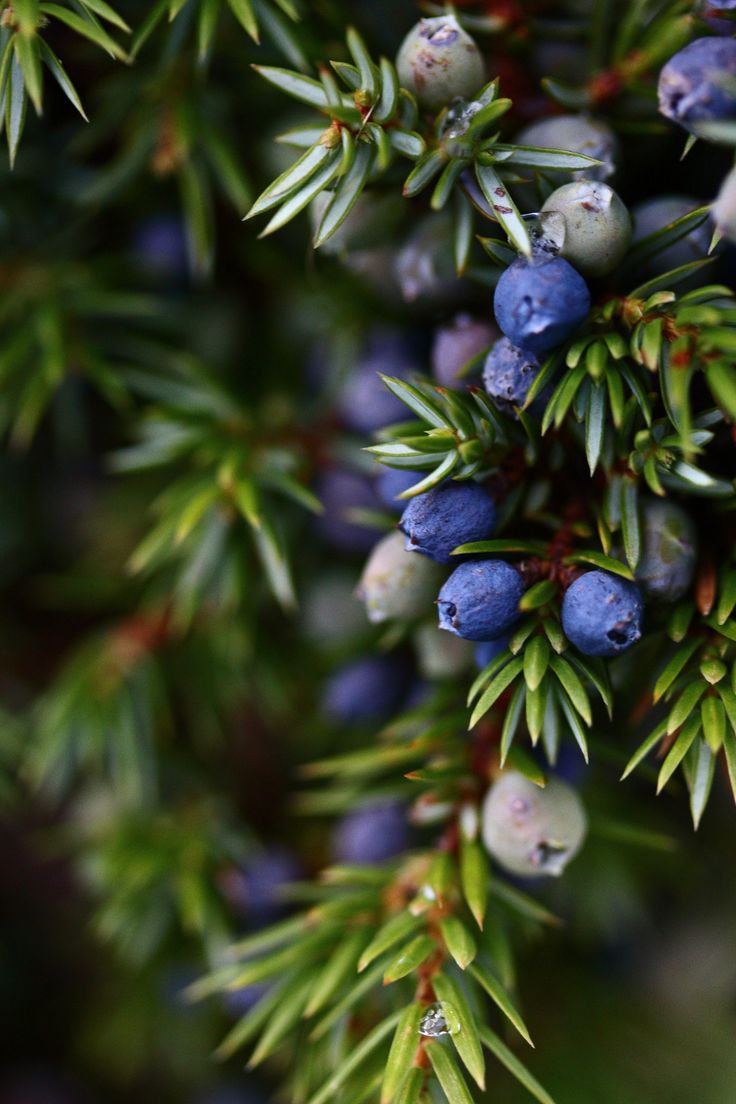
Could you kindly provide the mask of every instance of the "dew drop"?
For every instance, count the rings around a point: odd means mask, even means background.
[[[530,233],[534,255],[538,257],[555,256],[559,255],[564,246],[566,233],[566,226],[564,218],[559,212],[553,211],[531,213],[523,216]]]
[[[428,1007],[419,1025],[419,1033],[424,1036],[431,1037],[439,1037],[445,1035],[455,1035],[460,1032],[461,1027],[457,1013],[453,1005],[448,1002],[436,1002]]]

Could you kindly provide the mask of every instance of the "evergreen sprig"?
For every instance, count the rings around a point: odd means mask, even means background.
[[[511,105],[511,100],[498,98],[498,80],[486,84],[471,103],[460,101],[441,111],[431,128],[420,116],[412,93],[400,87],[395,67],[385,57],[375,64],[358,34],[351,28],[346,39],[354,64],[332,61],[331,67],[350,91],[342,92],[327,68],[322,70],[319,81],[285,70],[255,66],[261,75],[289,95],[330,117],[327,129],[309,126],[294,129],[277,140],[306,149],[299,159],[260,194],[248,214],[249,218],[278,207],[262,234],[268,234],[282,227],[325,191],[331,196],[319,219],[313,242],[318,248],[340,228],[372,177],[388,170],[396,152],[416,162],[403,187],[405,197],[417,196],[436,178],[430,205],[437,211],[444,207],[453,193],[457,196],[454,239],[457,271],[464,271],[472,237],[472,214],[460,185],[465,171],[472,168],[486,205],[482,212],[499,223],[512,244],[524,254],[531,253],[531,240],[525,223],[509,193],[507,183],[517,179],[518,170],[575,172],[598,164],[594,159],[578,153],[499,143],[494,127]]]
[[[290,27],[290,22],[299,20],[299,9],[294,0],[194,0],[160,0],[154,3],[134,35],[130,53],[135,56],[164,21],[174,24],[176,20],[194,23],[198,63],[205,63],[210,57],[216,33],[224,14],[228,11],[254,42],[259,44],[262,27],[273,42],[280,47],[292,63],[305,68],[308,63],[298,38]]]
[[[284,543],[268,500],[277,495],[319,514],[321,505],[301,477],[310,459],[290,426],[268,426],[197,364],[183,364],[177,376],[135,376],[136,387],[156,401],[141,424],[141,442],[117,453],[110,462],[117,472],[168,471],[173,476],[154,504],[155,524],[132,555],[129,566],[132,573],[163,573],[176,579],[170,598],[176,619],[186,625],[204,604],[224,610],[241,607],[244,592],[253,585],[243,565],[242,538],[246,533],[273,594],[286,609],[295,607],[296,600]]]
[[[395,67],[385,57],[377,64],[372,60],[361,37],[351,27],[346,37],[353,64],[332,61],[331,67],[348,91],[342,91],[328,68],[321,69],[319,81],[292,71],[261,66],[255,67],[263,77],[290,96],[319,110],[329,121],[327,127],[305,127],[282,136],[281,140],[305,149],[304,153],[258,197],[248,213],[248,218],[278,207],[261,236],[279,229],[298,214],[333,182],[338,182],[316,230],[314,244],[318,247],[336,232],[350,213],[373,172],[386,172],[396,153],[415,160],[424,152],[425,142],[415,130],[419,114],[413,96],[400,87]]]
[[[698,827],[711,792],[718,756],[722,752],[736,801],[736,620],[732,617],[736,604],[736,568],[729,564],[718,581],[706,577],[700,580],[697,597],[699,610],[693,602],[682,603],[673,612],[667,632],[672,643],[663,668],[652,690],[652,704],[664,703],[668,707],[665,715],[650,732],[629,761],[622,777],[626,778],[654,749],[662,761],[657,780],[657,793],[661,792],[678,769],[682,771],[690,796],[690,806],[694,827]]]
[[[266,983],[265,994],[233,1027],[217,1052],[223,1059],[246,1046],[252,1051],[248,1067],[256,1067],[278,1050],[289,1047],[292,1060],[287,1090],[312,1104],[322,1104],[342,1092],[354,1099],[417,1100],[435,1079],[450,1101],[471,1100],[466,1076],[483,1089],[487,1052],[503,1063],[535,1099],[550,1104],[552,1100],[525,1065],[487,1024],[489,1001],[522,1039],[531,1044],[530,1033],[516,1005],[514,964],[508,924],[520,918],[534,926],[556,923],[556,918],[528,896],[492,876],[479,838],[479,802],[484,767],[472,766],[453,711],[437,717],[436,702],[393,723],[369,757],[363,749],[309,765],[304,776],[340,788],[360,782],[369,794],[379,772],[418,763],[406,776],[422,792],[412,805],[417,824],[446,823],[438,844],[383,865],[335,866],[323,870],[319,885],[294,885],[289,896],[310,901],[306,911],[233,944],[221,964],[189,990],[193,1000]],[[364,1025],[357,1040],[350,1026]],[[446,1036],[451,1047],[438,1044]]]
[[[57,24],[103,49],[114,59],[126,60],[128,56],[125,49],[108,29],[107,24],[117,32],[130,33],[130,27],[114,8],[103,0],[62,0],[58,3],[44,3],[37,0],[14,0],[3,3],[0,15],[0,101],[3,105],[0,126],[4,126],[11,165],[14,163],[25,121],[29,100],[38,115],[42,114],[44,90],[44,72],[49,73],[82,117],[87,118],[79,96],[61,61],[48,45],[42,32],[50,25]]]

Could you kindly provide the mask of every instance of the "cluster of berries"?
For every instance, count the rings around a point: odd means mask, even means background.
[[[618,270],[631,245],[700,206],[696,197],[663,194],[628,209],[613,187],[620,161],[619,143],[608,124],[591,116],[557,115],[529,125],[517,135],[518,144],[574,151],[596,159],[597,164],[566,183],[561,175],[539,211],[526,217],[532,241],[532,255],[513,260],[497,280],[491,320],[458,313],[436,329],[430,351],[403,335],[378,333],[342,389],[338,410],[347,429],[367,435],[406,417],[406,410],[379,382],[378,371],[406,380],[419,373],[427,351],[436,383],[454,389],[470,379],[480,384],[501,414],[516,421],[527,404],[533,416],[545,407],[545,391],[528,405],[529,391],[546,359],[571,338],[589,315],[592,297],[606,289],[600,282]],[[371,622],[419,621],[435,603],[440,624],[463,649],[428,652],[439,676],[451,677],[467,659],[467,641],[475,645],[475,662],[482,669],[507,648],[529,581],[525,564],[456,553],[456,548],[492,537],[497,523],[499,489],[489,480],[448,481],[406,500],[405,494],[421,477],[417,471],[386,468],[376,477],[336,472],[321,493],[327,505],[322,531],[347,551],[372,546],[357,589]],[[696,554],[696,526],[682,507],[670,498],[641,503],[641,554],[633,582],[600,568],[555,574],[561,590],[560,621],[567,640],[585,657],[615,657],[641,639],[645,604],[678,601],[692,585]],[[560,873],[585,836],[585,815],[575,790],[558,778],[540,790],[514,771],[505,771],[490,789],[483,808],[483,839],[498,862],[514,874]],[[482,60],[476,45],[451,15],[421,21],[407,36],[396,59],[401,82],[428,112],[454,101],[470,101],[483,80]],[[662,71],[659,84],[660,111],[695,133],[703,122],[732,118],[736,109],[736,39],[711,37],[697,40],[674,56]],[[326,701],[327,712],[342,722],[361,722],[387,714],[408,696],[406,673],[384,656],[355,661],[332,677]],[[646,280],[708,255],[713,227],[701,224],[642,262],[640,275]],[[397,528],[373,545],[369,531],[336,519],[339,506],[402,510]],[[341,480],[353,481],[351,492],[342,487],[333,504],[330,491]],[[446,298],[439,306],[456,310],[457,298]],[[520,183],[516,200],[523,207],[525,185]],[[715,204],[716,222],[728,222]],[[703,278],[697,272],[689,277],[690,286]]]

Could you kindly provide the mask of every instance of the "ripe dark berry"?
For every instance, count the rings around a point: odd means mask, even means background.
[[[362,474],[337,468],[332,468],[325,471],[317,481],[316,492],[323,506],[323,512],[317,519],[317,527],[321,537],[331,546],[343,552],[367,552],[375,542],[375,533],[368,528],[356,524],[349,519],[349,510],[358,508],[375,510],[378,506],[376,495],[370,480]]]
[[[505,336],[495,344],[487,356],[483,369],[483,383],[484,389],[497,407],[514,418],[518,418],[518,411],[523,405],[529,390],[540,369],[540,364],[534,354],[517,347]]]
[[[579,577],[566,591],[562,605],[562,627],[568,639],[585,655],[611,657],[625,651],[641,638],[643,603],[640,590],[634,583],[605,571],[593,570]]]
[[[322,706],[325,713],[334,723],[355,724],[382,720],[397,709],[407,689],[407,672],[404,664],[393,656],[365,656],[347,664],[336,671],[328,680],[325,687]]]
[[[736,40],[726,37],[704,37],[691,42],[672,57],[660,72],[658,87],[659,111],[688,130],[697,130],[697,123],[733,118],[736,113]]]
[[[487,491],[472,481],[447,483],[410,499],[401,517],[399,527],[406,537],[406,550],[421,553],[440,563],[454,563],[452,551],[460,545],[489,537],[495,524],[496,511],[494,503]]]
[[[515,568],[503,561],[495,560],[465,562],[458,566],[443,585],[438,598],[439,626],[466,639],[478,641],[490,641],[498,639],[515,623],[520,614],[519,605],[524,589],[522,577]]]
[[[378,863],[389,859],[405,851],[409,842],[409,831],[404,807],[394,801],[377,801],[361,805],[347,814],[337,825],[333,837],[333,851],[337,861],[352,864]]]
[[[590,294],[583,278],[569,263],[560,257],[538,257],[531,260],[519,258],[504,271],[497,284],[494,297],[494,313],[500,328],[513,344],[539,355],[547,352],[571,335],[586,318],[590,305]]]
[[[459,387],[462,383],[462,373],[467,364],[492,344],[498,336],[498,329],[489,322],[476,319],[465,313],[461,313],[437,330],[434,337],[431,356],[432,374],[439,385],[450,388]]]
[[[406,417],[406,407],[386,388],[378,372],[404,379],[421,370],[422,364],[415,347],[410,338],[404,334],[387,330],[372,332],[368,339],[364,352],[342,386],[338,407],[341,417],[348,428],[362,434],[368,434]]]

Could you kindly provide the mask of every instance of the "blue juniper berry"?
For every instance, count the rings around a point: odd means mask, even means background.
[[[661,70],[658,85],[659,111],[688,130],[696,129],[698,123],[733,118],[736,113],[736,40],[728,37],[704,37],[695,40],[676,53]]]
[[[565,593],[562,605],[562,626],[567,637],[584,655],[612,657],[625,651],[641,638],[643,602],[640,590],[634,583],[605,571],[593,570],[582,575],[572,583]]]
[[[520,258],[513,262],[500,277],[494,295],[494,312],[500,328],[513,344],[539,355],[547,352],[571,335],[584,320],[590,307],[590,293],[584,280],[572,266],[561,257],[540,256],[528,260]]]
[[[423,554],[439,563],[454,563],[452,551],[462,544],[484,539],[490,535],[495,524],[496,512],[494,503],[487,491],[478,484],[471,481],[448,482],[410,499],[401,517],[399,527],[406,537],[406,550]]]
[[[524,592],[524,583],[518,570],[504,561],[497,560],[468,561],[458,566],[443,585],[438,598],[439,626],[466,639],[477,641],[493,641],[504,635],[520,616],[519,603]]]

